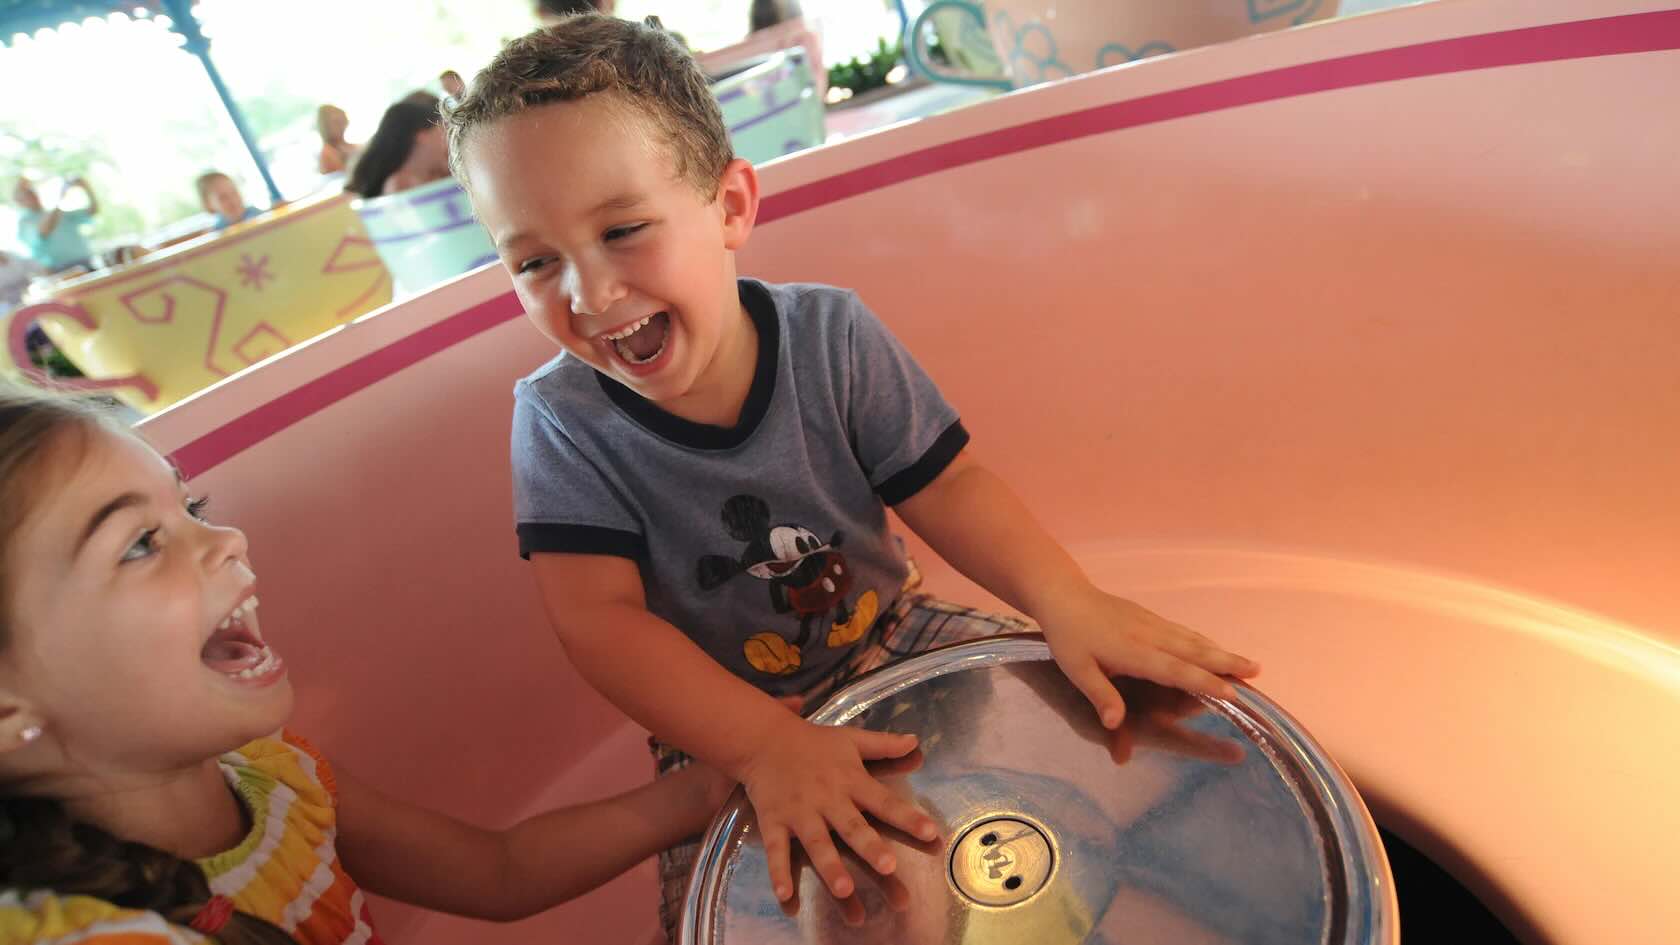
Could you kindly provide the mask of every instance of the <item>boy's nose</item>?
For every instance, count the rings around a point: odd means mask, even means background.
[[[575,265],[568,268],[563,286],[570,300],[570,307],[575,314],[592,316],[604,314],[613,304],[626,294],[612,266],[603,264]]]

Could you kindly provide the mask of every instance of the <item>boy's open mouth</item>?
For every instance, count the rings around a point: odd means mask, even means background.
[[[644,365],[656,360],[664,351],[669,332],[670,315],[662,310],[618,332],[605,336],[621,358],[631,365]]]
[[[242,602],[218,626],[201,650],[201,660],[206,666],[219,673],[243,681],[263,680],[277,675],[284,662],[266,645],[259,632],[256,619],[257,599],[252,597]]]

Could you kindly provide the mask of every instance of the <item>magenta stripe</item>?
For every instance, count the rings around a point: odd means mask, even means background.
[[[338,368],[243,415],[181,447],[170,455],[188,477],[204,472],[294,424],[430,356],[524,314],[514,294],[510,292],[481,303]]]
[[[930,147],[765,197],[757,217],[760,225],[905,181],[981,161],[1093,135],[1250,104],[1375,83],[1505,66],[1622,54],[1680,49],[1680,9],[1504,31],[1358,54],[1244,76],[1069,113]],[[341,367],[235,419],[172,454],[187,476],[206,471],[291,425],[419,361],[522,314],[517,298],[510,291]]]
[[[973,163],[1103,133],[1262,102],[1389,81],[1515,65],[1680,48],[1680,9],[1528,28],[1431,42],[1303,64],[1085,109],[926,148],[764,197],[757,220],[761,224],[910,180]]]

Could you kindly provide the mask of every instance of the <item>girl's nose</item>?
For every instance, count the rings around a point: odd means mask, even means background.
[[[244,533],[234,526],[202,525],[204,532],[204,561],[207,570],[216,570],[227,565],[231,561],[244,561],[248,556],[248,541]]]

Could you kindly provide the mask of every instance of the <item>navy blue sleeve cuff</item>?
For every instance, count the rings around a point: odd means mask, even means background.
[[[915,463],[892,476],[875,490],[885,504],[894,506],[913,497],[938,477],[969,443],[971,437],[958,419],[946,429]]]
[[[534,553],[564,553],[609,555],[638,561],[645,559],[647,549],[644,537],[637,533],[602,527],[571,524],[547,523],[518,523],[516,529],[520,557],[527,560]]]

